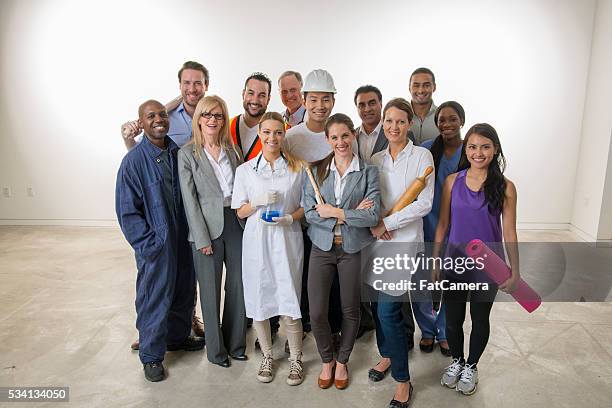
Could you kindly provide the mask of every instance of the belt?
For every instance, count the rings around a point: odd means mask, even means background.
[[[334,235],[333,242],[334,245],[338,245],[339,246],[343,244],[343,239],[341,235]]]

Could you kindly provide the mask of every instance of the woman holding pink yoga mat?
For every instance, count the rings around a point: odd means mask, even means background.
[[[484,242],[499,256],[504,260],[503,242],[508,253],[511,270],[510,278],[498,286],[481,271],[476,270],[464,271],[459,268],[442,270],[435,268],[432,273],[432,280],[440,280],[443,271],[444,278],[452,282],[471,282],[488,283],[489,289],[469,290],[449,290],[444,293],[446,308],[446,334],[453,360],[442,375],[441,384],[467,395],[475,393],[478,380],[477,364],[486,347],[490,331],[489,316],[498,289],[509,293],[513,291],[520,277],[516,229],[516,208],[517,196],[514,184],[503,176],[505,160],[497,132],[490,124],[482,123],[473,126],[467,133],[463,144],[458,173],[448,175],[443,188],[440,215],[435,236],[434,257],[440,257],[442,245],[447,238],[446,258],[466,258],[465,245],[474,239],[479,239]],[[469,353],[466,361],[464,357],[464,338],[463,327],[468,299],[469,298],[472,329],[469,341]]]

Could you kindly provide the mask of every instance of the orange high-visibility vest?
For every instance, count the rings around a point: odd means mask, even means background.
[[[245,162],[255,157],[261,152],[262,148],[261,142],[259,137],[256,137],[251,146],[248,146],[246,150],[241,144],[240,134],[239,127],[239,122],[241,115],[239,115],[232,118],[230,122],[230,131],[232,138],[234,144],[239,146],[244,155],[244,160]]]

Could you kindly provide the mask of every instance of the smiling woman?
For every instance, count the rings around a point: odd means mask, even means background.
[[[282,116],[274,111],[263,114],[259,122],[259,135],[263,151],[237,169],[231,207],[238,210],[238,217],[247,219],[243,239],[243,270],[247,272],[243,279],[246,316],[252,318],[263,355],[256,378],[263,383],[271,382],[274,377],[271,330],[269,319],[279,315],[287,333],[290,356],[289,373],[286,382],[290,385],[299,385],[303,381],[302,350],[303,332],[300,305],[303,253],[303,244],[300,221],[304,213],[300,203],[303,179],[302,162],[282,149],[285,136],[285,126]]]

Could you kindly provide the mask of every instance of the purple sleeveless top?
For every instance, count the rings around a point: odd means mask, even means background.
[[[457,257],[465,257],[465,247],[472,239],[480,239],[504,260],[505,258],[502,240],[501,215],[499,211],[495,214],[490,214],[483,190],[476,192],[469,189],[466,183],[466,176],[467,170],[463,170],[458,173],[452,188],[450,208],[450,224],[446,256]]]

